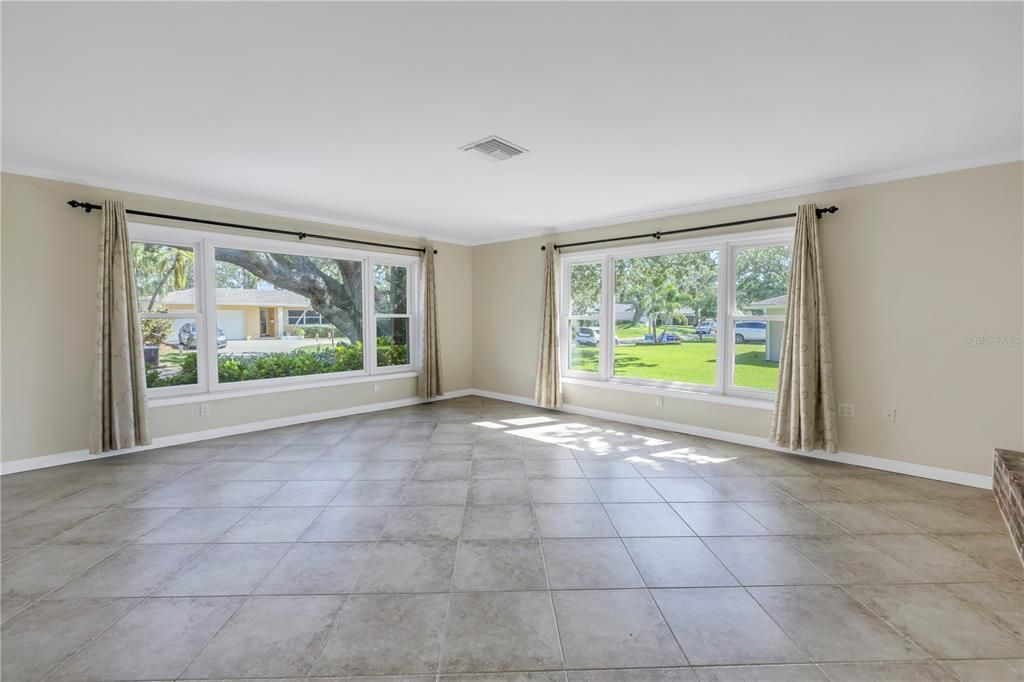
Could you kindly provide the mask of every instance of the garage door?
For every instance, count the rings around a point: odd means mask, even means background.
[[[227,339],[233,340],[246,339],[245,326],[246,312],[243,310],[222,310],[217,312],[217,322],[218,326],[224,333]]]

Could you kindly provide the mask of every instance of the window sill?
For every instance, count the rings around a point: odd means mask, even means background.
[[[597,388],[640,393],[687,400],[694,400],[762,410],[774,410],[774,398],[760,399],[681,389],[641,385],[611,380],[607,381],[569,377],[561,377],[561,383]]]
[[[390,372],[386,373],[328,380],[291,382],[277,386],[264,386],[256,388],[193,393],[184,395],[168,396],[163,398],[150,396],[148,403],[150,408],[157,408],[175,405],[205,402],[303,390],[307,390],[365,383],[398,380],[419,377],[415,371],[405,371],[398,373]]]

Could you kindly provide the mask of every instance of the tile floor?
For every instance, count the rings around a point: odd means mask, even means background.
[[[28,680],[317,679],[371,676],[377,680],[667,681],[800,680],[1024,680],[1024,577],[994,505],[985,491],[477,398],[460,399],[286,428],[9,476],[2,478],[2,675],[5,682]]]

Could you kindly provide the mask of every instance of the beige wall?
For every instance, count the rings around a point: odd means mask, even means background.
[[[2,210],[0,214],[2,318],[2,461],[81,450],[88,446],[97,243],[100,217],[67,207],[65,202],[73,198],[95,202],[110,198],[123,199],[130,208],[316,232],[415,245],[416,240],[71,184],[9,174],[0,175]],[[166,436],[412,397],[417,393],[414,379],[381,381],[379,393],[368,383],[211,401],[211,415],[200,418],[198,404],[159,407],[151,410],[153,436]],[[439,242],[436,263],[441,337],[446,390],[469,389],[471,378],[472,337],[468,317],[472,308],[472,249]]]
[[[844,451],[980,474],[988,473],[992,447],[1024,448],[1024,351],[1019,343],[972,347],[968,336],[1013,337],[1024,335],[1024,219],[1022,215],[1024,164],[1015,163],[618,226],[559,234],[560,241],[702,224],[790,210],[801,201],[838,204],[842,211],[823,220],[823,242],[833,326],[838,399],[856,404],[857,418],[841,420],[841,447]],[[99,217],[67,208],[66,200],[120,198],[140,209],[381,239],[379,234],[14,175],[2,175],[2,263],[2,461],[85,449],[89,419],[96,243]],[[474,388],[526,397],[533,394],[540,311],[540,237],[470,248],[439,243],[438,288],[444,369],[447,390]],[[379,393],[368,383],[213,401],[210,415],[202,418],[194,403],[152,409],[153,434],[166,436],[413,397],[413,380],[382,381]],[[755,436],[766,435],[770,412],[671,397],[659,409],[651,395],[567,385],[565,398],[573,405]],[[897,409],[896,424],[883,423],[880,414],[885,406]],[[388,241],[416,242],[388,236]]]
[[[1024,448],[1024,351],[1020,343],[1024,305],[1022,189],[1024,164],[1015,163],[834,191],[807,196],[557,235],[561,242],[698,225],[790,211],[804,201],[839,205],[840,213],[823,218],[822,233],[828,298],[832,314],[837,399],[855,404],[856,418],[840,420],[840,448],[845,451],[978,474],[989,474],[993,447]],[[540,312],[542,259],[539,247],[546,239],[534,238],[475,247],[473,268],[474,388],[526,397],[533,395]],[[651,395],[574,385],[565,387],[567,404],[761,437],[767,435],[770,412],[685,399],[666,399],[660,409]],[[1010,337],[1010,343],[978,347],[970,345],[968,336]],[[883,423],[880,412],[887,407],[896,408],[896,424]]]

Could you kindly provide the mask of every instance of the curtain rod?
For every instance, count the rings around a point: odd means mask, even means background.
[[[780,219],[797,217],[795,212],[793,213],[781,214],[694,227],[627,236],[606,238],[593,240],[553,245],[554,250],[572,247],[644,238],[648,237],[656,239],[660,239],[664,236],[697,231],[762,222]],[[827,208],[816,208],[817,217],[821,218],[825,213],[832,214],[836,213],[839,209],[834,205]],[[546,246],[541,245],[541,251],[545,250]]]
[[[226,227],[268,233],[296,236],[300,241],[309,238],[339,242],[425,253],[427,248],[404,246],[310,233],[274,228],[261,227],[227,222],[195,218],[129,209],[125,209],[126,214]],[[101,209],[101,205],[71,200],[66,203],[73,208],[83,208],[86,213]],[[438,253],[435,248],[433,253]]]

